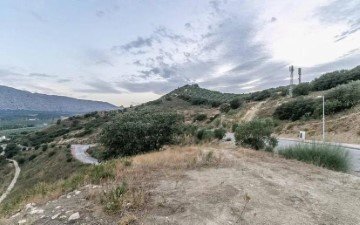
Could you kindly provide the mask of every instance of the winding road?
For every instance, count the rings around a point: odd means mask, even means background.
[[[19,167],[17,162],[16,161],[11,159],[7,159],[7,160],[12,162],[14,164],[15,170],[15,175],[13,179],[7,189],[0,197],[0,205],[1,203],[8,195],[14,187],[17,181],[21,171],[20,167]]]
[[[90,147],[95,146],[96,145],[72,145],[71,148],[71,152],[74,158],[75,158],[79,161],[85,164],[99,164],[99,161],[96,159],[92,157],[86,152]]]

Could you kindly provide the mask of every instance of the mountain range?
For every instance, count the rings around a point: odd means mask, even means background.
[[[0,85],[0,110],[24,110],[35,111],[56,112],[79,113],[83,113],[95,111],[101,111],[114,110],[120,108],[107,102],[85,100],[61,96],[43,94],[37,93],[33,93],[5,86]]]

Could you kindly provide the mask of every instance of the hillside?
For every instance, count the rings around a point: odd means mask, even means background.
[[[67,97],[53,95],[49,95],[29,92],[20,90],[5,86],[0,86],[0,110],[26,110],[31,111],[54,112],[81,113],[89,112],[94,111],[100,111],[113,110],[119,108],[111,104],[104,102],[97,101],[83,100]]]
[[[241,220],[250,225],[251,221],[281,223],[288,221],[283,217],[272,218],[266,211],[266,204],[276,205],[276,209],[282,211],[295,204],[290,213],[298,218],[294,223],[327,223],[331,221],[360,222],[360,216],[351,209],[359,205],[351,198],[358,190],[360,179],[349,174],[338,173],[302,163],[286,160],[275,154],[264,152],[256,152],[235,146],[233,142],[226,142],[215,139],[211,132],[223,128],[230,133],[235,125],[258,118],[273,118],[276,136],[296,138],[299,130],[306,130],[308,139],[321,139],[321,100],[316,96],[325,95],[326,116],[327,120],[326,134],[328,140],[359,143],[360,99],[360,82],[350,69],[350,73],[342,71],[340,84],[334,86],[327,83],[339,80],[337,76],[324,75],[313,82],[295,86],[293,98],[286,95],[286,87],[273,88],[250,94],[239,94],[223,93],[202,88],[197,85],[186,85],[175,90],[154,101],[121,110],[95,112],[70,117],[40,131],[15,134],[10,141],[24,146],[13,158],[20,162],[23,171],[15,188],[0,208],[0,216],[11,215],[22,207],[18,217],[4,219],[4,224],[17,224],[21,219],[41,224],[52,222],[65,223],[71,215],[66,211],[80,212],[80,219],[74,224],[98,224],[141,224],[150,221],[156,224],[172,224],[165,218],[170,218],[176,224],[184,224],[182,217],[190,218],[188,222],[206,220],[210,223],[222,224],[224,218],[235,223]],[[183,116],[184,121],[181,139],[166,146],[159,152],[143,153],[139,155],[114,159],[97,166],[83,165],[74,159],[70,152],[70,145],[99,143],[102,131],[109,125],[119,126],[118,119],[126,114],[136,114],[141,112],[160,113],[174,112]],[[211,211],[217,217],[210,217],[204,211],[221,206],[225,211]],[[332,195],[328,190],[329,186],[341,190],[341,197]],[[90,154],[97,156],[106,149],[100,146],[91,150]],[[341,204],[337,207],[327,209],[325,204],[329,200]],[[318,205],[315,218],[310,212],[315,201]],[[131,122],[129,129],[143,125],[138,121]],[[44,210],[43,214],[31,214],[30,210]],[[347,210],[351,213],[340,213],[341,208],[350,206]],[[308,190],[308,186],[315,186],[322,191]],[[250,196],[249,209],[245,204],[246,196]],[[240,201],[231,202],[227,196],[232,196]],[[36,206],[32,205],[24,208],[25,204],[35,202]],[[319,174],[309,180],[309,174]],[[140,133],[145,136],[146,125]],[[323,183],[324,178],[332,180],[328,183]],[[292,185],[300,181],[304,186]],[[197,202],[205,203],[206,207],[200,206]],[[259,213],[266,217],[252,216]],[[122,135],[112,132],[110,136]],[[331,210],[326,215],[321,212]],[[204,134],[199,138],[200,130]],[[219,179],[226,175],[226,180]],[[337,214],[337,219],[331,216]]]

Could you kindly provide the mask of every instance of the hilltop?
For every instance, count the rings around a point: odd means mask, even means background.
[[[52,112],[80,113],[96,111],[104,111],[117,109],[117,107],[111,104],[105,102],[85,100],[77,99],[68,97],[35,93],[28,92],[5,86],[0,86],[0,111],[10,110],[14,111],[23,110],[31,111]]]

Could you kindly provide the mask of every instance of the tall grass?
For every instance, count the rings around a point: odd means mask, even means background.
[[[324,167],[332,170],[345,172],[349,171],[350,167],[350,163],[348,155],[348,152],[339,146],[330,145],[326,144],[317,144],[313,143],[311,144],[298,144],[293,146],[289,146],[285,148],[279,150],[279,154],[283,156],[288,159],[294,159],[305,162],[313,164],[317,166]]]

